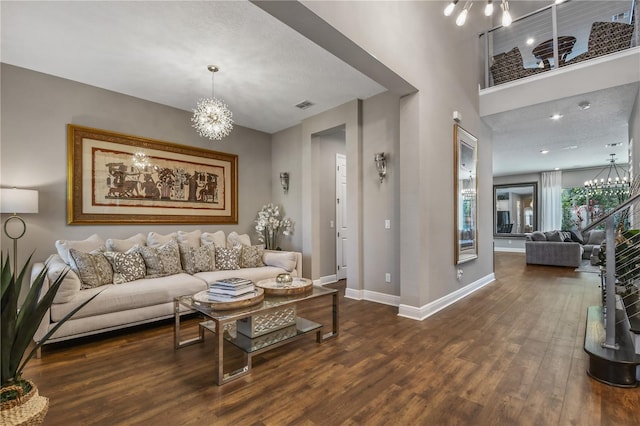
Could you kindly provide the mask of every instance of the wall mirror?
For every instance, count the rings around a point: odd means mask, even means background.
[[[456,195],[454,199],[455,203],[454,210],[456,212],[455,221],[455,264],[459,264],[476,259],[478,255],[477,232],[477,160],[478,140],[472,135],[456,124],[454,128],[454,156],[455,160],[454,173],[454,190]]]
[[[494,185],[494,236],[522,236],[526,233],[530,233],[538,229],[537,206],[537,182]]]

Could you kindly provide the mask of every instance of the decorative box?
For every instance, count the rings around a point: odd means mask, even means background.
[[[252,352],[282,341],[297,336],[297,328],[295,324],[255,338],[251,338],[241,333],[237,333],[236,340],[239,346],[243,347]]]
[[[254,315],[254,316],[241,319],[236,322],[238,332],[252,338],[256,337],[296,324],[296,306],[288,306],[281,309],[264,313]]]

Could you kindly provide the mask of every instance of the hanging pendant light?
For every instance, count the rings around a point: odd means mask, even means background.
[[[198,132],[202,136],[212,140],[220,140],[229,135],[233,127],[232,113],[223,101],[214,97],[214,74],[220,70],[216,65],[210,65],[206,68],[212,73],[212,89],[211,98],[204,98],[199,100],[193,114],[191,119],[193,126]]]
[[[615,163],[615,154],[610,154],[610,158],[608,162],[608,166],[601,170],[594,178],[584,183],[585,193],[590,196],[599,195],[619,195],[627,197],[630,193],[630,178],[627,177],[626,172],[623,168],[619,168]]]
[[[509,9],[508,1],[506,0],[502,0],[502,4],[501,6],[503,10],[502,19],[502,27],[506,27],[510,26],[512,22],[512,18],[510,14]]]

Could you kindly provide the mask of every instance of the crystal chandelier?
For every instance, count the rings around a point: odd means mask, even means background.
[[[210,65],[206,68],[212,73],[212,91],[211,98],[204,98],[199,100],[193,114],[191,119],[193,126],[198,132],[202,136],[212,140],[220,140],[229,135],[233,127],[232,113],[223,101],[214,97],[214,75],[220,69],[214,65]]]
[[[584,185],[586,194],[590,196],[597,195],[619,195],[628,196],[630,193],[630,179],[627,179],[626,172],[622,167],[618,167],[615,163],[615,154],[610,154],[611,157],[608,165],[604,168],[591,180],[585,182]],[[603,175],[606,171],[606,177]]]

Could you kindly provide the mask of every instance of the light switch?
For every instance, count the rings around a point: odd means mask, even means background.
[[[389,219],[386,219],[385,222],[385,229],[391,229],[391,223]]]

